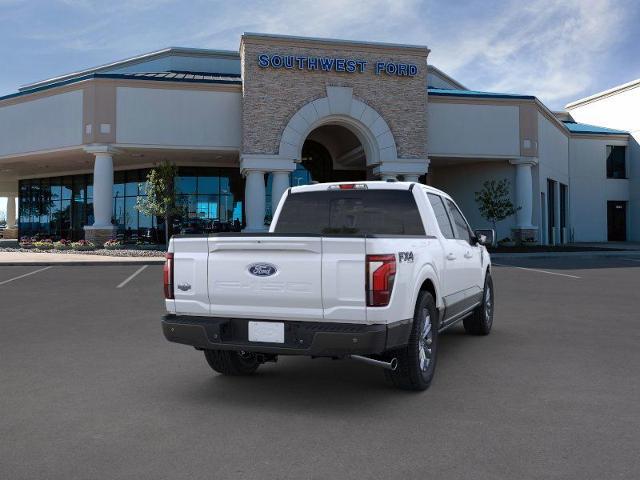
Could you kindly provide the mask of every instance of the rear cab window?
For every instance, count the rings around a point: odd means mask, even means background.
[[[412,192],[407,190],[362,189],[364,190],[332,190],[292,193],[286,198],[274,229],[274,233],[285,234],[310,234],[352,236],[373,235],[412,235],[425,236],[425,229]]]

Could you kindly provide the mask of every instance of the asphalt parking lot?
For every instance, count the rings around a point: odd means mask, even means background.
[[[398,391],[387,385],[379,369],[350,361],[288,358],[263,366],[253,378],[226,378],[213,374],[200,352],[164,341],[159,322],[163,309],[160,266],[136,266],[108,266],[0,267],[0,477],[8,479],[175,479],[179,478],[318,479],[373,478],[566,479],[638,478],[640,467],[640,259],[566,257],[538,260],[512,259],[495,265],[496,311],[493,333],[485,338],[466,336],[460,326],[442,336],[437,375],[430,390],[418,394]]]

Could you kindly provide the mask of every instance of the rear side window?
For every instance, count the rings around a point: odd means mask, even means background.
[[[286,199],[274,230],[275,233],[355,235],[425,235],[423,224],[412,193],[406,190],[331,190],[329,191],[305,192],[290,194]]]
[[[431,205],[434,211],[437,222],[439,226],[441,232],[444,237],[448,239],[453,239],[454,235],[453,230],[449,217],[442,199],[439,195],[429,193],[428,196]]]
[[[456,205],[450,200],[446,199],[452,219],[455,225],[456,235],[456,239],[464,240],[471,243],[471,236],[469,228],[467,223],[462,214]]]

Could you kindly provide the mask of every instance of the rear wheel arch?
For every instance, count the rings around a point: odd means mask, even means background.
[[[437,276],[433,270],[429,268],[426,272],[423,271],[417,283],[419,286],[414,293],[411,305],[415,307],[418,301],[421,292],[425,291],[430,293],[432,296],[436,305],[436,309],[439,310],[443,307],[439,295],[439,284],[437,278]]]
[[[483,286],[485,282],[487,278],[487,277],[492,275],[492,266],[493,265],[489,264],[485,267],[484,274],[482,278]]]

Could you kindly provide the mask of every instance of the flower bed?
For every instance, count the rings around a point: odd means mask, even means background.
[[[106,241],[103,248],[99,248],[91,242],[85,240],[73,241],[62,239],[58,241],[54,242],[50,239],[45,239],[34,237],[21,237],[19,244],[19,248],[0,248],[0,252],[17,252],[69,254],[81,254],[120,257],[163,257],[166,250],[164,246],[162,245],[139,242],[135,245],[126,245],[120,240],[113,239]]]
[[[165,250],[154,250],[124,249],[105,249],[83,250],[76,250],[72,248],[61,250],[53,248],[54,249],[41,249],[33,247],[28,248],[0,248],[0,252],[37,253],[46,253],[59,255],[72,254],[92,255],[116,257],[152,257],[159,258],[164,257]]]
[[[33,242],[33,247],[42,250],[50,250],[54,248],[53,242],[49,239],[45,240],[41,240]]]
[[[33,241],[31,237],[21,237],[19,241],[19,244],[21,248],[25,249],[29,249],[34,248],[33,245]]]
[[[53,243],[53,248],[60,251],[63,250],[71,250],[72,248],[72,243],[70,240],[60,239],[62,240]]]
[[[96,248],[95,244],[89,241],[85,240],[78,240],[80,241],[70,243],[73,250],[82,251],[91,251],[96,249]]]
[[[104,243],[104,248],[108,250],[115,250],[122,249],[123,247],[123,242],[114,239],[110,239]]]

